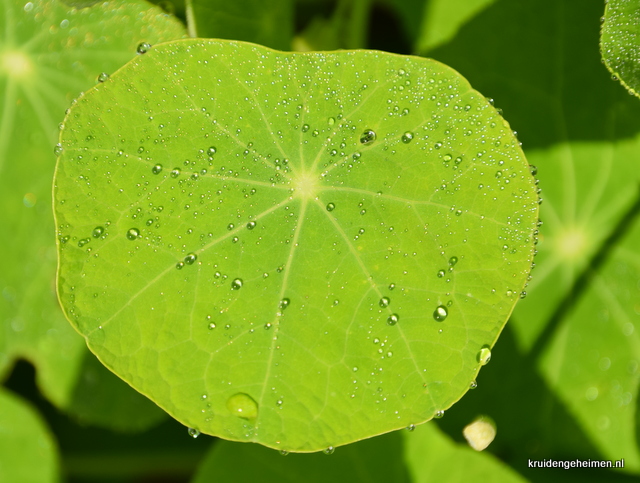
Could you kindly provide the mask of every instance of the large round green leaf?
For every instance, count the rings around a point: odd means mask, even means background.
[[[523,289],[532,261],[538,206],[534,179],[507,122],[458,73],[432,60],[367,51],[291,54],[239,42],[188,40],[156,45],[79,99],[64,121],[54,191],[60,258],[58,289],[66,314],[106,365],[186,425],[230,440],[251,441],[290,451],[310,451],[343,444],[433,418],[459,399],[474,380]]]

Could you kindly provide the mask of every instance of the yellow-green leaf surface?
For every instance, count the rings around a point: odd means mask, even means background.
[[[38,412],[33,409],[25,402],[10,392],[0,387],[0,481],[7,482],[36,483],[51,483],[59,481],[59,465],[57,448],[49,429],[41,418]]]
[[[610,71],[631,92],[637,96],[640,91],[640,4],[635,0],[609,0],[606,4],[604,15],[602,19],[601,42],[600,46],[602,58]]]
[[[187,426],[228,439],[255,442],[290,451],[310,451],[336,446],[431,419],[460,399],[477,375],[522,290],[532,262],[538,203],[533,176],[508,125],[485,99],[452,69],[430,60],[369,51],[287,54],[249,44],[223,41],[185,40],[155,46],[79,99],[69,112],[61,135],[54,191],[60,257],[58,291],[67,315],[101,361]]]
[[[91,8],[75,9],[56,1],[25,1],[2,0],[0,6],[0,203],[3,227],[0,231],[0,248],[4,254],[0,275],[0,377],[4,378],[17,358],[26,358],[36,366],[39,386],[50,400],[60,407],[72,407],[75,392],[84,388],[83,362],[88,354],[83,341],[68,325],[59,307],[55,293],[55,233],[51,208],[51,180],[55,163],[54,147],[65,110],[80,92],[94,85],[99,73],[112,71],[134,56],[139,40],[166,40],[182,36],[185,29],[176,21],[144,2],[105,1]],[[123,384],[113,384],[113,395],[132,392]],[[152,408],[143,413],[150,416]]]

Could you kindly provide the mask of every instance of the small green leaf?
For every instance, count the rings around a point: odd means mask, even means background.
[[[618,80],[632,93],[639,97],[640,87],[640,7],[636,0],[607,0],[604,12],[600,43],[601,55],[607,67],[614,77]]]
[[[507,123],[458,73],[432,60],[367,51],[291,55],[240,42],[191,40],[157,45],[80,98],[65,120],[54,190],[60,257],[59,294],[68,317],[107,366],[190,428],[228,439],[257,442],[288,451],[312,451],[336,446],[431,419],[462,397],[487,357],[480,352],[493,346],[525,283],[532,262],[538,202],[533,176]]]
[[[37,412],[23,400],[4,389],[0,387],[0,482],[18,482],[51,483],[59,481],[59,464],[57,447],[48,427]]]

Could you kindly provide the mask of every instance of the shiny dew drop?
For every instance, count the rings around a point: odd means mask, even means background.
[[[477,358],[478,361],[482,366],[487,365],[491,358],[491,350],[487,347],[483,347],[479,352]]]
[[[136,50],[137,54],[144,54],[148,52],[151,48],[151,46],[150,44],[146,42],[143,42],[138,45]]]
[[[360,143],[365,145],[373,143],[376,139],[377,135],[376,135],[375,131],[368,129],[361,134],[360,139]]]
[[[446,307],[443,305],[439,305],[435,310],[433,314],[434,321],[435,320],[439,322],[443,322],[446,319],[448,315],[448,311]]]
[[[131,240],[131,241],[135,240],[140,236],[140,232],[139,229],[135,228],[131,228],[127,231],[126,235],[127,239]]]
[[[236,393],[229,398],[226,405],[228,410],[237,417],[248,420],[256,419],[258,415],[258,405],[252,397],[244,393]]]
[[[236,278],[231,282],[231,286],[232,290],[238,290],[242,288],[243,284],[243,280],[239,278]]]

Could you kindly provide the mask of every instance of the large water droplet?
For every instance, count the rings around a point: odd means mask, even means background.
[[[280,302],[280,307],[282,310],[286,309],[289,305],[290,304],[290,300],[287,298],[283,298]]]
[[[152,173],[155,174],[159,174],[162,170],[163,166],[161,164],[157,164],[152,167]]]
[[[99,82],[102,83],[108,80],[109,78],[109,74],[102,72],[102,74],[101,72],[97,78],[98,83]]]
[[[479,352],[477,358],[478,362],[482,365],[484,366],[485,365],[490,361],[491,357],[491,350],[487,347],[483,347]]]
[[[140,54],[144,54],[148,52],[151,48],[151,46],[150,44],[146,42],[143,42],[139,44],[136,50],[137,53]]]
[[[127,231],[126,235],[127,239],[132,240],[136,240],[140,235],[140,231],[136,228],[131,228]]]
[[[185,256],[184,261],[185,264],[192,265],[197,259],[197,255],[193,253],[189,253],[189,254]]]
[[[207,151],[208,156],[213,156],[217,151],[216,147],[212,146],[208,148]]]
[[[369,144],[375,141],[377,136],[376,135],[375,131],[369,129],[364,131],[360,137],[360,142],[363,144]]]
[[[254,229],[256,225],[256,223],[255,221],[251,221],[247,223],[246,228],[250,230]]]
[[[239,290],[243,285],[243,280],[239,278],[237,278],[233,280],[231,284],[231,288],[234,290]]]
[[[389,306],[390,302],[390,301],[389,297],[382,297],[379,301],[379,306],[383,308]]]
[[[98,227],[95,227],[92,233],[92,235],[94,238],[98,238],[103,235],[104,231],[104,227],[100,226],[96,226]]]
[[[396,314],[392,314],[388,317],[387,322],[388,324],[392,326],[396,324],[399,320],[399,316]]]
[[[54,146],[54,154],[57,156],[61,155],[63,151],[63,148],[61,144],[59,143]]]
[[[449,260],[449,265],[453,267],[453,266],[457,264],[458,260],[458,258],[456,256],[452,256]]]
[[[188,428],[188,433],[192,438],[196,438],[201,434],[200,431],[194,428]]]
[[[334,453],[335,449],[333,446],[329,446],[323,450],[323,453],[329,455]]]
[[[333,203],[328,203],[326,206],[326,210],[329,211],[329,212],[334,210],[335,208],[335,204]]]
[[[409,132],[405,132],[402,136],[401,138],[403,143],[407,144],[411,142],[414,136],[413,133]]]
[[[444,415],[444,410],[438,410],[440,411],[436,411],[433,417],[437,419],[439,419],[443,417]]]
[[[241,418],[249,420],[257,418],[258,412],[258,406],[255,400],[250,396],[244,393],[236,393],[227,400],[227,409],[233,414]]]
[[[446,307],[442,305],[441,305],[436,308],[436,309],[433,314],[433,318],[437,321],[440,322],[444,321],[447,317],[448,315],[448,311]]]

